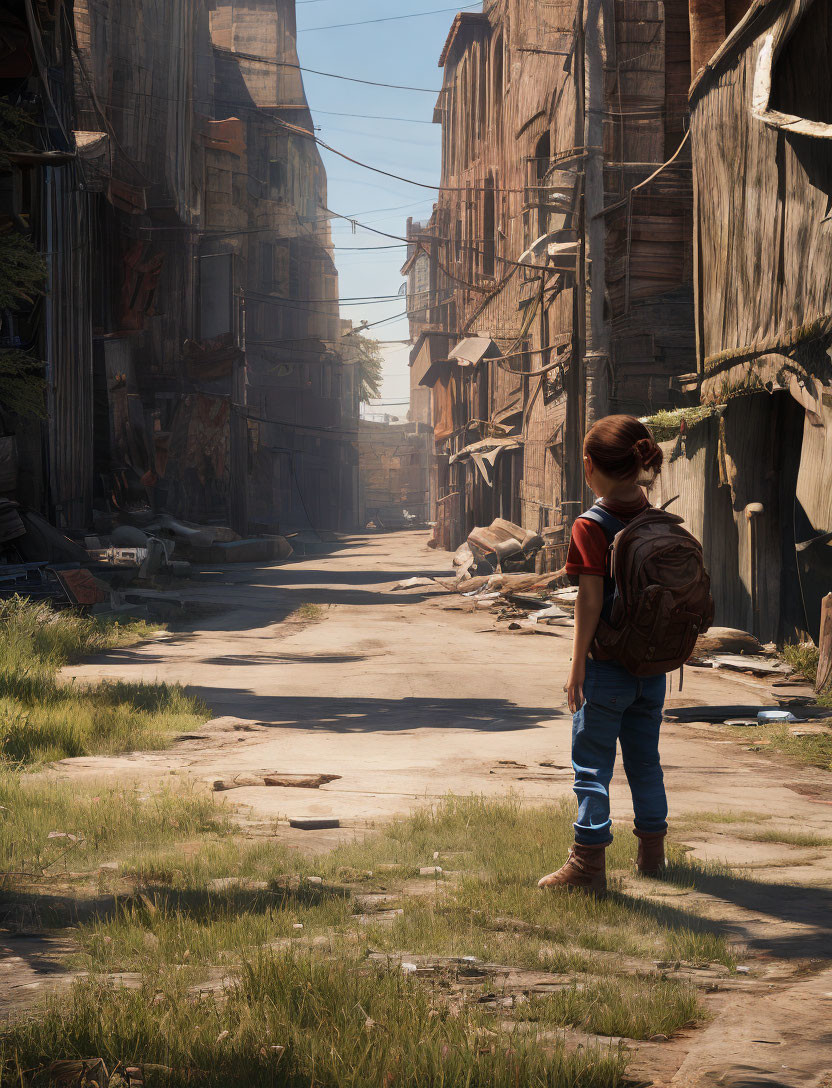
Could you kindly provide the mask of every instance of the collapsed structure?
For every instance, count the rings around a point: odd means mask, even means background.
[[[228,524],[241,533],[352,527],[358,514],[358,385],[354,355],[344,349],[326,203],[326,180],[298,67],[293,0],[204,0],[160,5],[141,0],[79,0],[75,3],[11,0],[0,17],[0,91],[4,109],[21,118],[19,136],[6,158],[0,202],[0,229],[45,254],[46,292],[17,298],[4,310],[1,347],[29,354],[32,382],[46,380],[44,420],[2,407],[9,470],[1,491],[46,512],[59,526],[82,529],[92,524],[93,512],[147,506],[198,521]]]
[[[821,587],[832,585],[830,479],[832,283],[827,214],[832,191],[830,87],[818,77],[829,58],[831,6],[827,0],[757,0],[753,5],[643,0],[533,2],[485,0],[482,12],[457,14],[439,60],[444,76],[434,118],[442,127],[442,191],[428,223],[408,224],[412,391],[430,390],[435,439],[433,475],[435,544],[455,549],[474,527],[502,517],[543,535],[551,569],[562,563],[571,520],[589,504],[582,469],[582,437],[597,419],[612,411],[647,418],[671,443],[662,499],[680,495],[676,508],[703,539],[716,580],[717,622],[750,628],[766,640],[818,630]]]

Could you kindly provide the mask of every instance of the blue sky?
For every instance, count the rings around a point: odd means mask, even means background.
[[[298,46],[301,66],[382,82],[438,89],[441,81],[438,59],[456,9],[415,18],[333,29],[313,30],[327,25],[452,8],[446,0],[297,0]],[[385,89],[304,73],[305,87],[320,138],[357,159],[410,178],[437,184],[440,166],[440,127],[431,123],[436,94]],[[407,217],[427,218],[437,193],[382,176],[353,165],[321,149],[328,174],[329,208],[385,231],[403,236]],[[400,271],[405,249],[351,251],[335,248],[342,298],[396,293],[402,282]],[[386,347],[384,397],[390,414],[405,416],[408,405],[391,403],[406,400],[408,393],[407,347]],[[335,247],[392,246],[395,241],[358,229],[354,235],[350,224],[333,219],[333,240]],[[390,303],[342,305],[342,317],[374,322],[403,312],[404,299]],[[402,318],[371,331],[380,339],[402,340],[408,337],[407,322]],[[374,119],[334,114],[373,115]]]

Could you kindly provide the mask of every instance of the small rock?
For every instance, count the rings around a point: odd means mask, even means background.
[[[310,876],[306,878],[307,883],[319,886],[323,884],[323,879],[318,876]]]
[[[437,876],[443,873],[442,867],[437,866],[428,866],[420,868],[419,873],[420,876]]]
[[[650,1036],[649,1039],[650,1042],[665,1042],[669,1040],[669,1036],[662,1034],[655,1034],[657,1035]]]
[[[749,974],[751,969],[747,966],[738,966],[735,971],[739,974]]]
[[[319,830],[340,828],[340,820],[335,818],[316,818],[306,817],[304,818],[289,818],[289,825],[294,828],[304,830]]]
[[[402,962],[400,965],[400,969],[407,974],[415,974],[418,970],[417,965],[409,962]]]
[[[227,890],[239,886],[241,882],[240,877],[227,877],[223,878],[216,878],[209,881],[207,887],[209,891],[218,892]]]
[[[302,930],[305,926],[301,923],[294,923],[293,925],[293,929],[298,930]]]

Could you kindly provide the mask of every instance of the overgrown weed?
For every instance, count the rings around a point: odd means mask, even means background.
[[[208,709],[178,686],[119,682],[87,685],[60,682],[57,674],[64,665],[105,649],[134,644],[150,636],[157,629],[143,622],[125,624],[104,622],[68,611],[55,611],[49,604],[16,597],[0,603],[0,762],[19,766],[85,755],[164,747],[173,733],[193,728],[206,718]]]

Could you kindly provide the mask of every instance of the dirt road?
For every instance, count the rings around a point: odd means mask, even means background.
[[[552,637],[512,634],[488,612],[474,611],[458,597],[421,589],[395,591],[396,583],[415,574],[448,572],[450,556],[428,550],[424,533],[358,537],[327,555],[278,567],[235,570],[218,583],[187,591],[190,599],[219,610],[186,634],[114,652],[66,672],[79,680],[118,679],[179,682],[201,694],[217,718],[166,752],[63,761],[59,776],[167,780],[172,772],[206,785],[243,774],[318,772],[341,776],[319,790],[246,786],[225,795],[257,824],[286,816],[338,817],[341,830],[309,833],[283,827],[280,836],[306,850],[321,850],[360,829],[448,794],[517,795],[530,803],[542,804],[571,793],[570,722],[561,690],[570,654],[570,629]],[[832,1083],[832,866],[826,844],[832,840],[832,778],[826,773],[756,751],[716,726],[667,725],[662,744],[675,836],[701,859],[728,861],[733,871],[702,874],[694,889],[665,885],[649,890],[623,873],[617,877],[626,894],[654,897],[671,909],[684,907],[708,915],[761,965],[753,976],[711,999],[716,1018],[694,1037],[683,1033],[659,1048],[643,1047],[633,1068],[654,1085],[829,1088]],[[771,701],[763,681],[690,669],[683,693],[672,691],[674,705]],[[614,815],[626,834],[632,808],[621,770],[613,781]]]
[[[255,816],[333,816],[350,828],[406,811],[447,793],[504,795],[509,789],[537,804],[571,793],[570,721],[562,690],[570,656],[571,630],[554,637],[511,634],[487,612],[471,612],[459,597],[422,590],[394,591],[396,583],[415,574],[448,573],[451,556],[429,550],[423,532],[360,536],[332,553],[282,566],[240,569],[226,574],[223,583],[189,591],[188,598],[225,609],[187,634],[108,654],[66,672],[79,680],[120,679],[185,683],[205,699],[218,718],[197,737],[179,742],[171,752],[65,761],[63,774],[123,773],[151,777],[179,768],[203,782],[258,772],[322,772],[342,776],[322,790],[243,788],[233,792],[233,802],[249,806]],[[806,796],[806,788],[829,789],[828,774],[763,758],[708,726],[665,726],[663,750],[673,817],[713,810],[761,811],[818,833],[832,834],[832,806]],[[765,683],[689,669],[681,696],[674,678],[670,704],[770,701]],[[782,848],[744,843],[738,852],[727,839],[716,843],[717,854],[732,861],[782,862]],[[631,816],[629,795],[619,767],[613,786],[614,817],[623,821]],[[712,854],[710,843],[693,843],[701,856]],[[795,879],[803,861],[798,851],[794,858]]]

